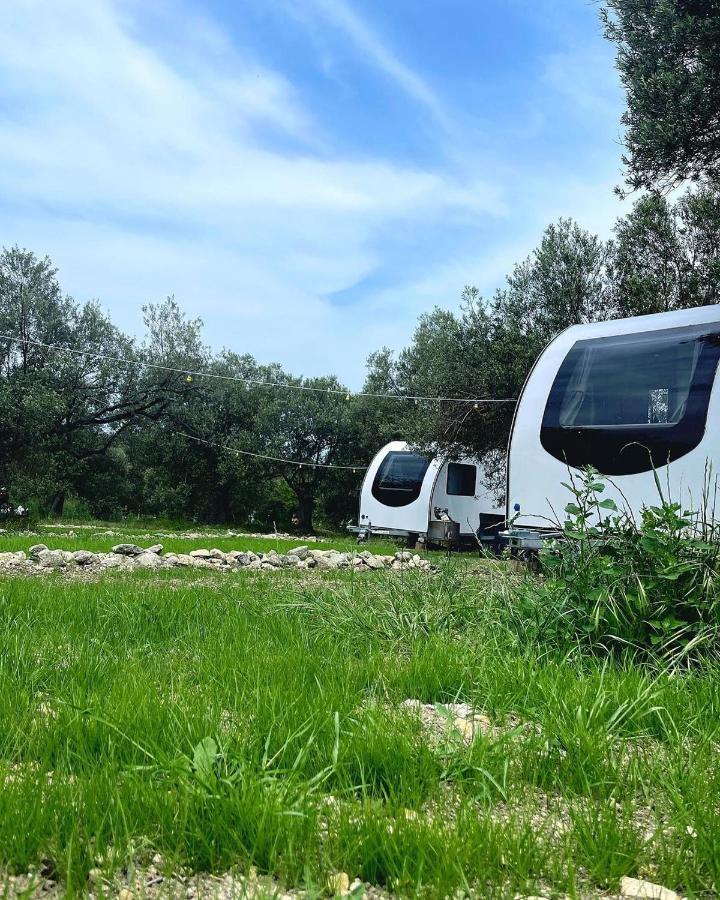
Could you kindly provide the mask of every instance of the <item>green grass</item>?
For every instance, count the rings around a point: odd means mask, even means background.
[[[471,888],[484,898],[537,893],[578,896],[615,887],[621,875],[643,875],[694,897],[720,888],[720,674],[714,664],[682,673],[586,658],[573,648],[546,645],[541,623],[519,614],[513,586],[492,572],[492,580],[462,577],[452,565],[435,578],[418,575],[251,573],[226,578],[170,573],[75,582],[58,577],[0,580],[0,869],[18,873],[49,859],[69,892],[84,892],[89,870],[99,866],[108,874],[161,852],[169,867],[218,872],[250,866],[321,895],[329,872],[344,871],[404,896],[445,897]],[[409,697],[436,704],[465,700],[490,717],[499,729],[466,745],[452,730],[433,739],[400,703]]]

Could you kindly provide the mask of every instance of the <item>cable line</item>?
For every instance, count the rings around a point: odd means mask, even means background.
[[[354,397],[365,397],[377,399],[406,400],[417,402],[438,402],[471,404],[476,408],[482,405],[517,403],[517,398],[467,398],[393,394],[363,391],[353,391],[337,388],[323,388],[306,385],[266,381],[247,377],[174,367],[140,360],[129,360],[118,356],[42,342],[26,338],[20,338],[5,334],[0,334],[0,339],[22,345],[30,345],[56,351],[122,364],[128,366],[136,366],[183,375],[189,382],[195,377],[242,383],[247,385],[305,391],[322,394],[343,395],[347,401]]]
[[[368,467],[356,465],[339,465],[309,462],[301,462],[259,453],[239,449],[225,444],[213,442],[184,432],[173,429],[173,433],[203,444],[238,454],[268,460],[299,467],[331,469],[338,470],[351,470],[355,473],[365,471]]]

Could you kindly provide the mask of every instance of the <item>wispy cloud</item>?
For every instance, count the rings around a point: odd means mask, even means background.
[[[408,145],[396,154],[390,142],[364,142],[361,129],[353,142],[338,140],[340,128],[288,65],[262,54],[263,41],[239,40],[228,22],[211,20],[182,0],[154,4],[151,25],[147,5],[136,0],[17,0],[0,4],[0,244],[20,243],[55,259],[65,286],[81,300],[97,295],[124,327],[138,329],[141,304],[173,292],[190,314],[205,316],[209,340],[308,373],[334,371],[358,385],[367,353],[382,344],[400,345],[411,333],[416,315],[436,303],[452,304],[467,280],[490,290],[508,261],[528,250],[548,217],[582,208],[575,198],[605,215],[602,198],[611,183],[605,172],[569,173],[534,156],[524,166],[506,159],[500,131],[492,137],[501,151],[481,156],[457,138],[455,108],[432,86],[432,79],[405,62],[389,40],[346,0],[287,0],[332,42],[351,48],[446,142],[462,148],[463,166],[448,154],[430,163]],[[354,298],[341,307],[333,298],[341,295]]]
[[[83,295],[94,294],[125,311],[172,290],[195,312],[206,310],[211,336],[267,357],[289,358],[296,367],[304,356],[296,345],[328,317],[323,297],[362,278],[378,261],[372,234],[393,222],[426,221],[470,212],[490,214],[499,207],[498,190],[478,182],[471,190],[441,173],[401,166],[384,159],[359,161],[309,152],[315,125],[285,77],[248,58],[236,60],[234,72],[208,65],[188,78],[181,64],[165,58],[134,36],[110,0],[60,0],[49,7],[35,0],[24,0],[0,8],[0,41],[8,50],[0,59],[0,97],[9,113],[0,132],[0,196],[5,197],[1,222],[3,243],[20,240],[57,258],[72,287]],[[276,149],[267,131],[280,130],[299,141],[293,150]],[[281,328],[247,332],[243,323],[282,322]],[[311,365],[323,367],[322,352],[313,355]]]
[[[296,13],[305,16],[312,14],[320,16],[350,39],[365,58],[383,72],[395,85],[432,115],[436,122],[445,128],[449,127],[450,118],[443,102],[424,77],[404,62],[375,29],[344,0],[299,0],[287,0]]]

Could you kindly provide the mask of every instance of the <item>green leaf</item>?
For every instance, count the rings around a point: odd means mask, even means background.
[[[193,758],[193,765],[195,772],[200,779],[204,781],[208,781],[213,779],[215,775],[215,766],[219,753],[217,745],[213,738],[207,737],[194,747]]]
[[[610,498],[606,498],[603,500],[598,502],[598,506],[599,508],[613,511],[617,511],[617,506],[614,500]]]

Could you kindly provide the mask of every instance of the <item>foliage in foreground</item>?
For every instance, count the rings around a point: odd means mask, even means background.
[[[22,872],[44,860],[71,890],[86,890],[88,871],[99,866],[107,877],[160,851],[170,869],[247,871],[250,865],[321,894],[329,872],[346,871],[404,896],[444,897],[472,887],[484,898],[614,887],[622,874],[643,874],[689,895],[720,886],[720,817],[707,798],[720,788],[718,754],[720,682],[715,664],[678,676],[623,661],[603,662],[545,641],[541,622],[519,610],[515,584],[491,567],[486,578],[464,578],[451,568],[435,578],[330,576],[307,581],[291,576],[203,580],[194,577],[106,579],[96,584],[7,580],[0,583],[0,868]],[[466,743],[451,730],[433,741],[401,703],[409,696],[429,703],[468,702],[491,719],[495,729]]]
[[[588,469],[565,485],[575,498],[566,505],[563,538],[543,554],[543,566],[548,578],[543,592],[555,610],[555,621],[564,637],[607,648],[631,647],[661,653],[677,662],[680,657],[691,656],[704,644],[720,650],[720,583],[719,574],[720,544],[706,514],[694,514],[665,496],[657,474],[658,504],[644,508],[637,522],[628,511],[619,510],[611,498],[601,498],[606,485],[596,470]]]

